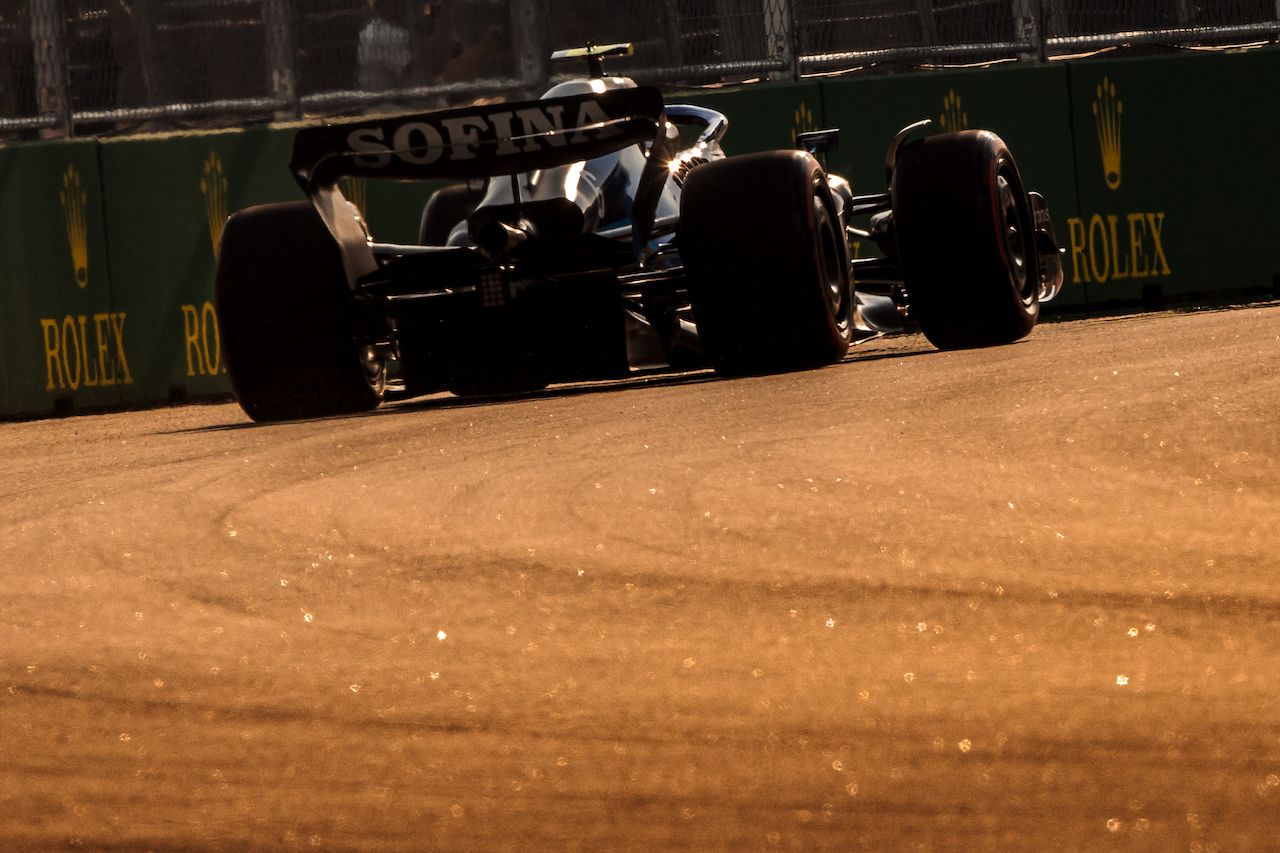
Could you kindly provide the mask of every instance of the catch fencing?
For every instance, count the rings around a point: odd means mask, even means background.
[[[581,73],[579,67],[552,67],[548,57],[554,48],[627,41],[635,44],[635,54],[612,61],[608,68],[646,82],[677,87],[1019,61],[1042,62],[1100,52],[1214,49],[1274,41],[1280,33],[1280,0],[677,0],[137,0],[0,0],[0,139],[90,135],[191,126],[208,127],[392,109],[424,109],[487,98],[536,94],[559,76]]]

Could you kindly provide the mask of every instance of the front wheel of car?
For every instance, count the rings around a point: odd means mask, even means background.
[[[257,206],[238,212],[227,221],[220,240],[215,281],[217,308],[224,360],[232,387],[242,408],[256,422],[354,413],[374,409],[383,398],[387,376],[385,319],[361,314],[347,284],[338,246],[312,203],[304,201]]]
[[[851,339],[853,304],[847,246],[843,229],[824,171],[812,155],[801,151],[771,151],[725,159],[698,166],[689,173],[683,188],[678,244],[701,345],[718,373],[729,375],[775,373],[836,363],[847,354]]]
[[[935,135],[905,146],[899,153],[892,181],[893,224],[911,312],[929,341],[940,349],[976,348],[1011,343],[1029,334],[1039,317],[1040,272],[1031,208],[1011,153],[1000,138],[986,130]]]

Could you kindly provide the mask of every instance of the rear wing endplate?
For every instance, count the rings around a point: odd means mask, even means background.
[[[637,143],[654,140],[664,117],[661,92],[649,86],[532,101],[505,103],[304,129],[296,133],[290,169],[305,192],[311,194],[315,188],[331,186],[343,176],[400,180],[469,179],[544,169],[603,156]]]

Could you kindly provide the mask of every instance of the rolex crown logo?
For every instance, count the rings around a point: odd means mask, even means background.
[[[794,116],[795,122],[791,133],[792,143],[794,146],[798,134],[814,130],[816,129],[813,113],[804,103],[801,103]]]
[[[356,177],[345,177],[340,179],[340,185],[343,196],[357,208],[361,217],[367,221],[368,217],[367,210],[367,179]]]
[[[203,167],[204,175],[200,182],[201,191],[204,197],[207,219],[213,250],[216,257],[222,231],[227,218],[227,205],[226,196],[228,182],[222,171],[222,164],[217,154],[211,152]]]
[[[1107,185],[1112,190],[1117,189],[1121,182],[1121,134],[1122,102],[1116,98],[1116,86],[1105,78],[1097,88],[1093,109],[1100,147],[1104,172]]]
[[[63,189],[60,194],[77,284],[81,288],[85,288],[88,283],[87,267],[88,263],[87,228],[86,210],[87,206],[87,195],[81,184],[80,177],[74,166],[70,166],[63,176]]]
[[[940,120],[941,125],[947,132],[957,132],[968,128],[967,114],[962,108],[961,98],[951,89],[948,95],[944,100],[944,108]]]

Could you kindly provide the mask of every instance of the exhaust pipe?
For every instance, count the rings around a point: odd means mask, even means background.
[[[475,243],[482,249],[492,254],[507,254],[530,238],[536,236],[536,230],[532,223],[522,218],[513,226],[501,221],[492,220],[482,225],[473,236]]]

